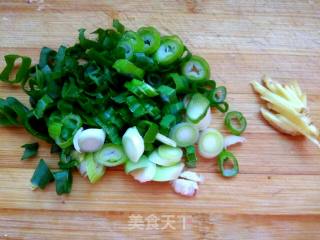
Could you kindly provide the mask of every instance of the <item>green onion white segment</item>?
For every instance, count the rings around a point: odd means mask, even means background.
[[[221,133],[217,130],[212,128],[208,128],[201,133],[198,144],[199,150],[200,155],[205,158],[213,158],[217,156],[223,150],[224,146],[224,139]]]
[[[199,136],[199,132],[197,128],[192,124],[187,122],[183,122],[178,124],[172,128],[169,135],[171,139],[173,139],[177,144],[177,146],[182,147],[186,147],[195,144],[197,141]]]
[[[83,130],[83,128],[80,128],[76,133],[73,139],[73,144],[76,151],[81,152],[94,152],[101,148],[104,143],[106,136],[105,132],[101,129],[90,128],[90,129]]]
[[[142,137],[136,127],[131,127],[133,128],[128,128],[122,138],[122,142],[124,149],[125,152],[129,159],[130,160],[134,162],[137,162],[143,154],[144,152],[144,141]]]

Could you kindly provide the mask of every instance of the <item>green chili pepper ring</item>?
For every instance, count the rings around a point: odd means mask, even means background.
[[[237,175],[239,171],[239,168],[237,158],[230,152],[226,150],[225,150],[221,152],[218,157],[218,165],[221,172],[224,177],[232,177]],[[233,168],[231,169],[224,169],[224,163],[229,159],[231,160],[233,164]]]
[[[232,134],[240,136],[238,135],[240,135],[244,132],[247,126],[247,122],[246,119],[241,112],[235,111],[231,111],[230,113],[229,111],[225,117],[224,123],[225,125]],[[234,119],[238,121],[239,122],[239,126],[235,126],[232,122]]]

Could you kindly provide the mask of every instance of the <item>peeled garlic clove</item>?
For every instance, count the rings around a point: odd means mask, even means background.
[[[106,136],[105,132],[101,129],[97,129],[91,128],[92,129],[87,129],[81,132],[78,137],[78,142],[79,150],[82,152],[94,152],[100,149],[104,143]]]
[[[124,150],[129,159],[133,162],[137,162],[143,154],[144,150],[144,141],[142,137],[138,131],[136,127],[130,127],[132,128],[128,128],[122,138],[122,142],[123,144]]]
[[[198,188],[198,184],[195,182],[190,180],[184,179],[176,179],[171,182],[173,188],[176,193],[186,196],[190,197],[194,196],[197,192]]]
[[[240,143],[244,143],[246,140],[246,138],[240,136],[232,135],[228,135],[230,136],[226,136],[224,139],[224,147],[227,148],[232,145]]]
[[[199,183],[203,183],[204,179],[204,177],[203,176],[191,171],[185,171],[181,173],[179,177],[182,178],[193,181]]]

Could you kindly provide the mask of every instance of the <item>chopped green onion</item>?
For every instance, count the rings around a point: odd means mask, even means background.
[[[19,83],[23,81],[27,78],[29,72],[29,68],[31,64],[31,58],[17,55],[6,55],[5,58],[6,66],[0,74],[0,81],[2,81],[10,83]],[[15,62],[19,59],[22,59],[21,64],[16,74],[15,79],[10,80],[10,76],[15,66]]]
[[[58,195],[59,195],[71,192],[73,180],[71,171],[69,170],[64,170],[62,171],[56,172],[52,175],[54,175],[54,177],[56,185],[56,191]]]
[[[129,173],[134,177],[134,179],[142,183],[149,181],[151,181],[154,177],[156,173],[156,164],[153,164],[155,163],[149,161],[146,167],[144,168],[137,169]]]
[[[143,40],[144,42],[144,52],[149,55],[154,53],[160,46],[161,39],[160,34],[154,27],[142,27],[138,29],[138,33]]]
[[[208,128],[201,133],[200,136],[198,144],[199,150],[200,155],[205,158],[212,158],[216,156],[223,150],[224,146],[224,139],[221,133],[217,130],[212,128]]]
[[[212,109],[208,108],[207,112],[203,119],[199,122],[193,125],[195,126],[195,127],[201,131],[206,129],[210,126],[212,119],[212,115],[211,110]],[[188,118],[187,120],[190,122],[190,121]]]
[[[99,163],[103,165],[108,167],[112,167],[120,165],[127,161],[128,159],[124,152],[124,151],[121,145],[111,144],[105,144],[99,151],[94,153],[94,160]]]
[[[199,136],[199,132],[191,123],[183,122],[178,124],[172,128],[169,135],[171,139],[173,139],[177,144],[177,146],[182,147],[186,147],[195,144],[197,141]]]
[[[159,128],[158,125],[152,122],[144,120],[145,121],[141,121],[138,125],[138,127],[140,134],[142,131],[144,135],[143,139],[145,144],[152,143],[156,140],[156,137],[158,133]]]
[[[37,155],[38,151],[39,145],[38,143],[33,143],[29,144],[25,144],[20,147],[26,148],[25,149],[23,155],[21,158],[21,160],[25,160],[32,157]]]
[[[170,138],[169,138],[162,134],[158,133],[157,132],[156,139],[162,143],[172,147],[176,147],[177,145],[177,143],[175,141]]]
[[[224,86],[220,86],[214,89],[214,90],[210,92],[209,97],[211,104],[214,105],[219,104],[224,102],[226,98],[227,92],[226,88]]]
[[[113,64],[113,68],[115,68],[118,73],[129,76],[142,79],[144,75],[144,70],[140,68],[139,68],[131,62],[125,59],[119,59]]]
[[[134,79],[129,82],[126,82],[124,86],[132,93],[136,95],[137,97],[141,98],[146,96],[147,97],[154,97],[159,95],[156,90],[153,87],[146,83],[140,80]]]
[[[229,104],[227,102],[223,102],[219,104],[214,104],[213,107],[217,108],[220,112],[224,113],[228,111],[229,107]]]
[[[148,158],[147,157],[143,155],[137,162],[127,161],[125,164],[125,168],[124,166],[125,172],[126,174],[127,172],[127,174],[135,170],[145,168],[147,167],[149,162],[150,162]]]
[[[188,61],[184,62],[182,66],[181,71],[183,74],[185,76],[191,80],[196,81],[201,81],[210,79],[210,67],[206,60],[199,56],[197,56],[193,55]]]
[[[193,146],[188,146],[186,149],[186,159],[185,163],[188,168],[194,168],[196,167],[197,159],[198,161],[196,154],[195,147]]]
[[[183,155],[183,151],[179,148],[166,145],[160,145],[158,149],[158,153],[161,158],[174,161],[180,161]]]
[[[104,143],[106,136],[105,132],[101,129],[97,129],[91,128],[83,131],[78,136],[78,144],[81,152],[95,152],[101,148]]]
[[[164,167],[162,166],[157,166],[156,171],[156,173],[152,180],[155,181],[161,182],[170,181],[177,179],[183,170],[184,166],[184,164],[182,163],[178,163],[178,164],[171,166]]]
[[[122,39],[123,41],[127,41],[131,43],[133,47],[135,53],[136,52],[143,52],[144,48],[144,42],[143,40],[138,33],[131,31],[127,31],[123,34]]]
[[[235,111],[231,111],[233,112],[228,112],[226,116],[225,115],[224,123],[228,130],[233,134],[238,136],[242,134],[245,130],[246,129],[247,123],[246,119],[241,112]],[[237,123],[232,122],[234,121],[237,121]]]
[[[105,172],[105,167],[94,160],[93,153],[87,153],[85,159],[86,167],[86,171],[88,178],[91,183],[95,183],[96,182],[104,176]]]
[[[126,154],[131,161],[136,162],[139,160],[142,155],[144,151],[144,141],[142,137],[139,133],[136,127],[131,127],[133,128],[128,128],[122,138],[123,147]]]
[[[237,175],[239,171],[238,161],[237,160],[235,156],[230,152],[226,150],[223,150],[218,157],[218,165],[223,176],[226,177],[232,177]],[[231,169],[225,169],[224,167],[224,163],[229,160],[231,160],[233,165],[233,168]]]
[[[164,158],[160,156],[157,150],[154,150],[150,155],[148,159],[152,162],[158,165],[163,166],[171,166],[176,164],[181,161],[181,157],[180,159],[176,158],[177,159],[172,159]]]
[[[44,189],[48,184],[54,180],[53,174],[43,159],[41,159],[36,169],[35,170],[33,175],[31,179],[31,183],[34,189],[38,187],[42,189]]]
[[[188,120],[189,120],[193,123],[199,123],[205,116],[207,112],[210,105],[209,100],[201,94],[199,93],[197,93],[192,96],[190,101],[187,107],[187,114]]]
[[[161,38],[161,44],[154,56],[157,63],[166,66],[173,63],[179,59],[182,55],[184,50],[184,46],[183,43],[179,37],[175,36],[169,36]]]

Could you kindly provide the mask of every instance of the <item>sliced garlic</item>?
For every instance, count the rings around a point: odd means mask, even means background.
[[[247,139],[241,136],[231,135],[224,137],[224,147],[227,148],[230,146],[240,143],[244,143],[246,140]]]
[[[179,177],[182,178],[193,181],[198,183],[202,183],[204,181],[204,177],[203,176],[191,171],[185,171],[181,173]]]
[[[171,182],[173,188],[176,193],[186,196],[191,197],[196,195],[198,188],[198,184],[195,182],[190,180],[184,179],[176,179]]]

